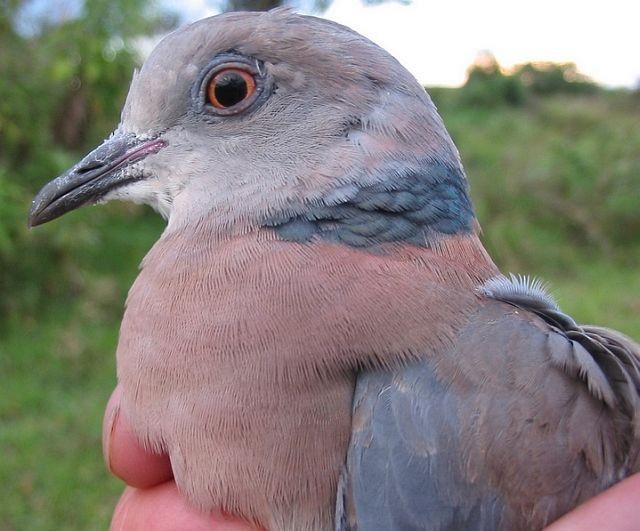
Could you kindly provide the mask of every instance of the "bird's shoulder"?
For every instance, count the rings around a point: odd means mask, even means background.
[[[546,338],[544,352],[551,363],[572,378],[583,381],[591,395],[613,409],[621,409],[631,417],[638,417],[640,413],[640,345],[618,331],[599,326],[578,324],[571,316],[561,310],[540,281],[521,276],[495,277],[479,288],[489,299],[507,304],[512,310],[507,310],[512,316],[520,311],[519,319],[510,318],[511,327],[505,327],[504,332],[508,334],[519,330],[528,334],[532,340],[540,336]]]
[[[451,348],[393,371],[364,371],[358,377],[353,407],[353,426],[344,491],[343,529],[539,529],[567,511],[640,467],[640,406],[640,347],[617,332],[593,326],[582,326],[562,312],[539,284],[516,277],[498,277],[477,288],[481,294],[477,307],[457,334]]]

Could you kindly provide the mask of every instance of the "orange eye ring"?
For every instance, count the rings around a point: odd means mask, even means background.
[[[212,77],[208,83],[206,92],[208,102],[217,109],[228,111],[237,106],[243,107],[241,103],[250,99],[256,92],[256,81],[254,75],[250,72],[241,68],[235,67],[228,67],[219,71]]]

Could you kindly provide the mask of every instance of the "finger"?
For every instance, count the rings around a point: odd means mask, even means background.
[[[186,505],[178,491],[173,480],[149,489],[137,489],[128,487],[123,494],[116,508],[109,531],[181,531],[185,530],[194,531],[253,531],[257,529],[242,521],[230,519],[222,515],[205,515]]]
[[[638,507],[640,503],[640,474],[636,474],[617,484],[583,504],[548,527],[544,531],[584,531],[605,529],[609,531],[637,531],[640,527],[638,516]]]
[[[169,458],[165,455],[156,455],[144,450],[135,437],[120,406],[120,388],[116,387],[107,405],[103,423],[103,450],[105,461],[110,472],[124,481],[129,485],[140,488],[146,488],[163,483],[172,478],[172,472]]]

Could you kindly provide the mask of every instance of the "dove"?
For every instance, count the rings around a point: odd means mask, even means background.
[[[640,468],[640,347],[617,331],[579,324],[561,310],[539,282],[502,274],[483,247],[460,156],[426,91],[392,56],[356,32],[332,22],[279,9],[263,13],[230,13],[195,22],[165,37],[134,76],[118,127],[102,144],[38,193],[31,208],[30,225],[41,225],[83,205],[117,199],[149,204],[168,220],[165,230],[145,258],[127,299],[116,356],[122,408],[138,441],[148,450],[169,455],[178,489],[191,505],[205,512],[220,508],[270,530],[537,530]]]

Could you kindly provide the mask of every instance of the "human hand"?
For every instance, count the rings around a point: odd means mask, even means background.
[[[640,531],[640,474],[635,474],[617,484],[581,505],[546,528],[545,531]]]
[[[119,407],[120,389],[116,388],[111,397],[107,406],[103,426],[103,449],[106,463],[111,473],[123,480],[127,485],[116,507],[110,527],[111,531],[250,531],[256,529],[247,523],[218,513],[206,515],[188,506],[178,491],[173,476],[168,456],[150,454],[139,445]]]
[[[256,529],[244,521],[227,517],[221,513],[205,515],[188,506],[178,491],[173,478],[169,458],[165,455],[154,455],[147,452],[139,445],[119,408],[120,390],[116,388],[107,406],[103,429],[103,445],[105,460],[110,471],[128,485],[118,503],[111,524],[111,531],[239,531],[250,531]],[[638,510],[640,503],[640,474],[636,474],[588,501],[549,526],[546,531],[640,531],[640,518]]]

